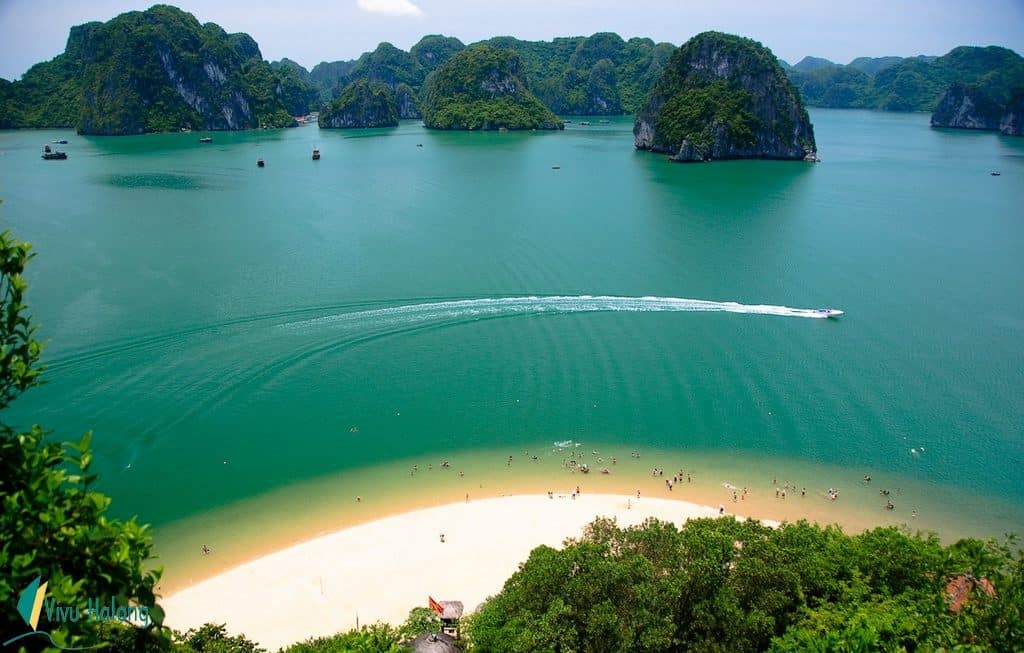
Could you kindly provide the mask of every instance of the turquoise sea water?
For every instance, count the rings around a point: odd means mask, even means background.
[[[815,109],[812,114],[823,163],[735,162],[683,166],[633,149],[629,118],[558,133],[435,133],[410,121],[393,130],[320,131],[314,126],[275,132],[216,133],[212,145],[198,145],[198,133],[100,139],[59,131],[0,132],[0,220],[39,251],[30,273],[32,309],[47,345],[48,383],[12,405],[10,420],[40,422],[64,438],[95,430],[96,469],[119,514],[136,514],[159,528],[235,502],[367,466],[564,441],[735,458],[747,467],[766,457],[849,471],[848,484],[870,472],[971,497],[942,506],[951,521],[998,501],[1000,524],[1024,532],[1024,211],[1024,140],[990,134],[931,130],[926,116]],[[68,161],[41,161],[41,145],[67,137]],[[845,309],[841,320],[810,319],[787,308]],[[738,302],[756,309],[689,301]]]

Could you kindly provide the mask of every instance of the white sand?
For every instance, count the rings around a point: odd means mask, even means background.
[[[533,549],[543,543],[558,548],[566,538],[579,536],[583,527],[598,516],[615,517],[622,526],[638,524],[650,517],[680,524],[688,518],[717,515],[718,509],[675,500],[607,495],[583,495],[573,500],[567,496],[525,495],[451,504],[397,515],[322,536],[247,563],[196,584],[162,600],[170,626],[181,631],[207,622],[224,623],[232,634],[243,634],[271,650],[297,641],[347,630],[357,625],[382,620],[399,626],[413,607],[427,605],[428,595],[438,600],[461,600],[469,612],[498,591]],[[439,542],[442,531],[447,541]]]

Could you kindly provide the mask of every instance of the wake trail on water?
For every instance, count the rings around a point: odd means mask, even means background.
[[[442,319],[467,319],[532,314],[561,314],[595,312],[720,312],[820,319],[828,317],[816,309],[798,308],[776,305],[738,303],[684,298],[647,296],[639,297],[581,295],[577,296],[535,296],[483,298],[409,304],[392,307],[335,314],[281,324],[281,328],[296,329],[335,324],[358,323],[368,320],[379,320],[406,323]]]

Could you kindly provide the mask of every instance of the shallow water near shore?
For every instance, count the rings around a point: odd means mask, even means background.
[[[813,110],[822,164],[753,161],[684,166],[632,149],[629,119],[552,133],[433,133],[410,121],[392,130],[219,133],[205,146],[194,133],[99,139],[60,131],[0,132],[0,218],[39,252],[29,275],[32,311],[46,341],[47,383],[11,405],[8,421],[42,424],[64,439],[94,429],[99,487],[114,497],[113,511],[153,523],[169,586],[317,532],[408,508],[461,499],[475,481],[484,495],[566,489],[580,480],[562,469],[553,442],[574,440],[582,451],[617,452],[612,475],[587,474],[586,486],[671,496],[648,472],[651,465],[697,472],[682,498],[714,505],[732,500],[722,483],[751,487],[755,516],[843,521],[852,527],[901,522],[953,536],[1024,532],[1024,314],[1023,141],[993,134],[930,130],[925,115]],[[775,502],[772,477],[809,488],[805,504]],[[67,137],[68,161],[41,161],[41,144]],[[846,310],[840,320],[804,319],[820,306]],[[209,541],[218,554],[196,562],[196,544]],[[898,488],[889,513],[877,490]],[[830,486],[842,491],[834,504],[822,496]]]

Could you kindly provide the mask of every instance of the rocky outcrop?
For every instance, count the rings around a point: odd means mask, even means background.
[[[931,118],[931,127],[1001,131],[1007,135],[1024,135],[1024,89],[1016,89],[1009,97],[1009,101],[1002,101],[992,96],[991,92],[976,85],[953,83],[942,96]]]
[[[1012,96],[1006,107],[1003,115],[1000,121],[999,129],[1003,134],[1017,136],[1024,136],[1024,89],[1018,89]]]
[[[401,83],[396,88],[395,93],[398,116],[401,119],[421,119],[422,117],[415,91],[407,84]]]
[[[387,84],[380,82],[371,82],[361,79],[346,86],[339,97],[328,105],[320,114],[318,119],[320,128],[352,128],[393,127],[398,125],[395,95]]]
[[[937,108],[931,117],[931,127],[938,127],[966,129],[994,130],[998,129],[1003,108],[979,87],[954,82],[940,98]]]
[[[562,129],[565,125],[528,89],[519,55],[512,51],[483,45],[473,45],[457,53],[430,75],[424,85],[422,110],[425,126],[434,129],[459,130],[483,130]]]
[[[124,13],[105,23],[93,22],[71,28],[64,54],[34,67],[11,89],[16,126],[77,126],[79,133],[109,135],[134,134],[182,129],[227,130],[295,124],[275,93],[274,73],[263,59],[255,41],[247,34],[229,34],[213,23],[200,24],[192,15],[170,6],[158,4],[147,10]]]
[[[669,153],[676,162],[695,162],[742,158],[817,160],[813,128],[799,95],[770,50],[750,39],[714,32],[706,32],[693,38],[677,50],[651,90],[634,126],[635,145],[637,149]]]

